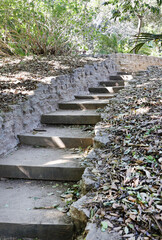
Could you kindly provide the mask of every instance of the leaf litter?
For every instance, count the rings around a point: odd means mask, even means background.
[[[47,78],[53,76],[51,77],[67,74],[73,73],[73,70],[79,67],[83,67],[86,64],[92,64],[95,62],[101,61],[104,58],[96,58],[85,56],[60,56],[56,57],[52,55],[47,56],[41,56],[11,57],[5,57],[0,59],[0,110],[6,112],[11,111],[13,106],[14,105],[28,100],[28,97],[34,93],[32,92],[38,88],[38,84],[48,84]]]
[[[96,224],[101,230],[111,232],[115,231],[119,232],[123,239],[152,239],[161,239],[162,235],[162,214],[161,195],[162,191],[161,178],[162,160],[161,155],[162,151],[161,132],[161,94],[160,90],[162,86],[161,82],[162,68],[158,67],[150,67],[142,75],[134,76],[136,83],[131,84],[120,92],[115,98],[111,99],[109,104],[105,109],[103,115],[103,121],[97,124],[101,126],[110,138],[110,141],[103,147],[94,149],[95,153],[95,157],[91,158],[91,172],[95,181],[95,185],[88,194],[92,196],[91,200],[85,204],[91,213],[89,221]]]

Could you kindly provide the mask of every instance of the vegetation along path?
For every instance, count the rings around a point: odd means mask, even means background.
[[[88,154],[87,159],[88,165],[82,177],[82,189],[85,195],[70,207],[75,210],[79,207],[80,216],[82,216],[82,224],[86,223],[87,227],[85,232],[86,240],[96,239],[109,240],[122,240],[160,240],[162,235],[161,220],[161,166],[162,162],[161,153],[161,98],[162,76],[162,68],[154,67],[149,67],[147,71],[141,73],[133,76],[133,80],[129,82],[131,84],[122,90],[117,94],[116,98],[112,98],[102,113],[103,120],[95,126],[96,135],[94,139],[94,149]]]
[[[19,136],[21,145],[18,150],[2,158],[0,162],[0,176],[3,181],[0,181],[1,210],[0,219],[0,237],[25,238],[34,238],[50,240],[66,240],[77,239],[74,235],[75,227],[69,213],[69,207],[71,202],[77,199],[79,195],[78,186],[76,182],[80,180],[85,168],[84,161],[84,155],[82,149],[88,151],[89,146],[93,145],[93,126],[101,120],[101,110],[97,110],[109,105],[112,97],[127,85],[133,81],[131,74],[118,72],[118,76],[111,76],[107,82],[100,82],[100,86],[89,89],[90,95],[81,95],[75,96],[76,100],[69,102],[60,102],[58,111],[48,114],[43,115],[41,119],[42,127],[35,129],[31,132]],[[104,165],[105,154],[108,154],[113,164],[107,164],[113,174],[116,167],[115,153],[116,155],[119,148],[114,148],[113,154],[108,147],[110,144],[105,146],[107,151],[97,150],[95,158],[91,158],[93,169],[92,173],[97,184],[91,189],[96,200],[91,198],[86,207],[91,210],[91,223],[101,224],[102,228],[102,233],[113,228],[113,220],[117,221],[121,207],[123,208],[122,213],[127,209],[131,211],[131,217],[135,222],[136,212],[136,208],[131,209],[131,203],[135,202],[135,196],[130,193],[125,192],[123,184],[123,193],[121,197],[118,193],[119,180],[113,175],[109,179],[107,175],[109,171],[104,172],[105,167],[102,170],[105,175],[105,181],[101,176],[100,168]],[[120,234],[123,226],[125,230],[125,239],[134,239],[134,235],[129,236],[130,229],[135,227],[128,220],[125,226],[120,216],[120,230],[117,223],[116,231]],[[148,178],[149,171],[141,165],[146,159],[138,158],[134,152],[133,157],[134,161],[139,161],[139,165],[138,172],[144,172]],[[131,178],[133,169],[128,168],[124,180],[125,184],[133,180],[132,188],[139,184],[135,180]],[[145,195],[138,194],[142,213]],[[131,136],[128,132],[125,144],[131,146],[136,143],[130,141]],[[116,200],[125,199],[129,194],[131,199],[126,199],[128,204],[121,205]],[[120,135],[115,139],[113,139],[113,130],[112,134],[106,133],[112,137],[112,142],[117,143],[121,142]],[[122,173],[116,169],[118,176],[125,172],[126,167],[120,161]],[[157,227],[155,233],[157,233],[160,227],[158,220],[156,216],[152,216]],[[148,165],[152,161],[151,154],[146,158]],[[131,150],[127,154],[125,151],[123,161],[126,162],[128,155]],[[87,239],[96,239],[91,232]],[[156,183],[156,188],[152,187],[150,191],[154,192],[158,185]],[[139,147],[143,147],[147,144],[138,143]],[[106,184],[107,179],[111,180],[111,185],[108,180],[110,187]],[[106,112],[114,111],[107,107]],[[123,129],[121,129],[119,124],[118,130],[123,133]],[[101,159],[96,158],[100,151]],[[112,199],[113,206],[107,202]],[[105,193],[102,196],[97,190],[101,191]],[[96,141],[96,147],[102,144]],[[110,120],[105,117],[105,122]],[[126,134],[129,130],[126,127]],[[157,153],[154,160],[157,160]],[[158,201],[158,194],[155,200]],[[154,165],[149,165],[150,169]],[[109,199],[105,201],[107,195]],[[133,189],[126,189],[132,191],[133,194]],[[99,208],[98,202],[101,203]],[[149,123],[148,121],[143,127]],[[107,208],[111,205],[111,209]],[[147,216],[146,212],[143,216]],[[119,152],[120,155],[124,153]],[[116,208],[118,212],[115,212]],[[102,204],[107,203],[107,205]]]

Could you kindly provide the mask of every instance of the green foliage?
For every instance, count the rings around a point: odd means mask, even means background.
[[[105,22],[102,23],[100,28],[96,27],[93,21],[101,10],[100,1],[88,0],[1,0],[0,9],[0,55],[9,55],[14,54],[18,55],[41,54],[45,54],[64,55],[72,53],[78,53],[86,51],[104,54],[115,52],[126,52],[130,50],[128,38],[115,33],[111,34],[107,32],[111,22],[108,20],[108,16],[105,16]],[[152,4],[150,0],[149,1],[143,0],[139,1],[135,0],[109,0],[103,4],[111,6],[112,14],[112,19],[127,20],[133,20],[138,14],[143,15],[146,11],[153,13],[154,17],[159,11],[162,0],[157,0],[157,4]],[[137,47],[143,46],[142,50],[148,53],[151,47],[139,42],[141,44]]]
[[[130,51],[133,52],[138,53],[142,48],[144,51],[144,45],[146,45],[148,49],[149,46],[150,48],[154,46],[152,45],[155,45],[161,47],[162,43],[162,34],[158,34],[146,33],[141,33],[139,37],[138,38],[138,42],[135,47]],[[149,51],[148,54],[149,56]],[[146,47],[145,48],[146,50]]]
[[[78,40],[87,35],[90,30],[90,24],[92,17],[95,12],[87,7],[88,1],[81,0],[83,1],[76,0],[72,1],[64,0],[55,0],[54,2],[49,0],[12,0],[2,0],[0,7],[0,53],[27,54],[53,54],[57,55],[64,54],[68,54],[80,44]]]
[[[138,52],[134,52],[142,55],[151,55],[152,53],[152,46],[149,44],[144,44],[139,50]]]
[[[148,15],[150,19],[154,18],[154,19],[158,17],[156,16],[160,16],[160,10],[161,10],[160,6],[162,5],[162,1],[160,0],[139,0],[141,1],[135,0],[111,0],[104,2],[103,6],[104,5],[111,5],[112,9],[111,13],[114,20],[119,19],[119,21],[123,21],[123,20],[127,21],[131,21],[134,19],[138,19],[138,31],[137,29],[138,34],[136,35],[135,46],[131,51],[132,52],[137,53],[140,51],[146,54],[151,54],[150,50],[153,45],[151,46],[147,44],[146,46],[145,42],[150,43],[150,39],[148,38],[152,35],[140,35],[142,27],[144,26],[143,21],[144,18],[146,20],[146,24],[149,24],[147,23]],[[157,42],[157,38],[156,40],[154,39],[155,42]],[[155,26],[155,21],[154,24]]]
[[[103,5],[111,5],[113,6],[112,13],[112,17],[115,21],[118,17],[120,21],[125,20],[130,20],[135,17],[137,16],[141,16],[145,15],[146,12],[151,12],[154,14],[159,14],[160,12],[160,10],[161,0],[157,0],[156,5],[152,4],[152,1],[150,5],[150,1],[142,0],[138,1],[140,0],[110,0],[104,2]]]
[[[126,52],[126,51],[128,44],[128,40],[126,38],[122,39],[121,36],[116,35],[118,34],[101,34],[101,32],[98,36],[97,41],[96,40],[94,51],[99,53],[102,54],[107,54],[115,52]]]
[[[162,42],[162,34],[158,34],[148,33],[141,33],[139,37],[139,41],[146,42],[146,41],[149,42],[149,41]]]
[[[161,6],[162,4],[162,0],[157,0],[158,7],[159,6]]]

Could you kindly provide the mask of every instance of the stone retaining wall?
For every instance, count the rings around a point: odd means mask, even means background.
[[[117,65],[118,70],[122,71],[133,72],[142,71],[147,69],[147,67],[152,66],[162,66],[162,58],[155,57],[143,55],[133,54],[127,54],[119,53],[117,54],[111,54],[110,57]]]
[[[42,114],[57,110],[58,106],[58,102],[63,101],[72,100],[74,99],[74,95],[79,94],[88,93],[88,88],[97,86],[99,81],[106,81],[110,74],[114,74],[117,70],[115,65],[112,60],[107,59],[100,62],[96,62],[91,65],[85,65],[84,67],[75,69],[72,74],[67,75],[63,75],[55,77],[46,78],[43,84],[39,84],[37,89],[30,94],[32,94],[27,101],[18,103],[20,104],[12,106],[12,111],[6,113],[0,112],[0,155],[8,152],[18,145],[18,140],[17,135],[29,131],[33,130],[33,128],[37,127],[40,122],[40,118]]]
[[[45,79],[44,84],[39,84],[37,89],[30,94],[32,94],[26,102],[20,102],[19,104],[12,106],[12,111],[7,113],[0,112],[0,155],[8,152],[18,145],[18,140],[17,135],[29,131],[38,126],[40,122],[40,118],[42,114],[57,110],[58,106],[58,102],[62,101],[73,100],[75,94],[88,93],[88,88],[97,86],[99,81],[105,81],[108,79],[109,75],[116,74],[117,71],[129,71],[133,72],[135,71],[146,70],[148,66],[155,65],[162,66],[162,59],[160,58],[145,56],[129,54],[111,54],[107,56],[107,59],[100,62],[95,63],[91,65],[86,65],[82,68],[75,69],[72,74],[52,77]]]

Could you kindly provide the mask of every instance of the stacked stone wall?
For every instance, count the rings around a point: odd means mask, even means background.
[[[27,101],[23,102],[20,102],[16,105],[11,106],[12,110],[6,113],[0,111],[0,155],[5,154],[17,146],[18,142],[19,142],[17,136],[19,134],[30,131],[38,126],[40,122],[41,115],[53,111],[57,110],[59,101],[64,101],[73,100],[75,95],[80,94],[88,94],[88,88],[97,86],[99,81],[104,81],[108,80],[109,76],[116,73],[117,71],[138,72],[136,71],[146,70],[148,66],[154,65],[158,66],[162,66],[162,58],[129,54],[111,54],[103,57],[106,57],[106,59],[100,62],[96,62],[91,65],[85,65],[84,67],[75,69],[72,74],[52,77],[45,79],[43,83],[39,84],[37,89],[31,93]]]
[[[108,56],[116,63],[117,67],[118,70],[120,71],[135,72],[140,71],[147,70],[147,67],[152,66],[162,66],[162,58],[155,57],[151,56],[142,55],[134,54],[125,54],[120,53],[116,54],[112,54]]]
[[[84,67],[75,69],[72,74],[66,75],[62,75],[48,78],[44,79],[43,83],[39,84],[36,90],[32,92],[27,101],[23,102],[20,102],[16,105],[11,106],[12,110],[6,113],[4,112],[0,112],[0,155],[5,154],[16,147],[19,141],[18,140],[17,135],[26,132],[30,131],[37,127],[40,122],[40,118],[42,114],[48,113],[52,111],[56,111],[58,107],[58,103],[63,101],[74,100],[74,95],[81,94],[88,94],[88,88],[92,86],[94,87],[97,86],[99,81],[104,81],[108,80],[109,75],[116,73],[117,69],[114,62],[108,58],[100,62],[96,62],[91,65],[85,65]]]

